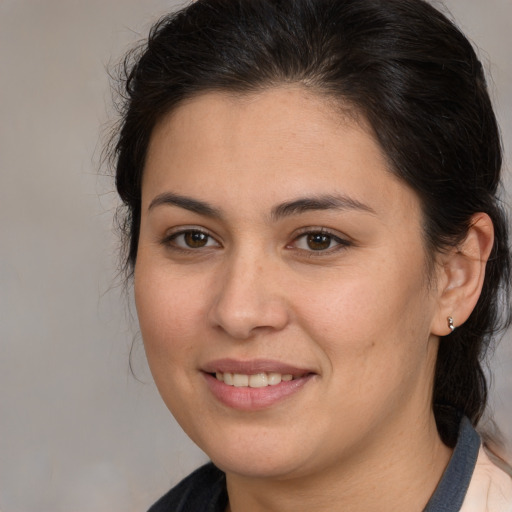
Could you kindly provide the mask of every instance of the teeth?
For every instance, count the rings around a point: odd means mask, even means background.
[[[249,377],[248,375],[238,374],[233,374],[233,385],[236,387],[245,387],[249,386]]]
[[[224,372],[226,373],[216,372],[215,377],[220,381],[228,385],[238,387],[245,387],[258,388],[280,384],[282,382],[287,382],[292,380],[295,378],[290,374],[282,374],[273,372],[265,373],[261,373],[249,375]]]
[[[275,385],[280,383],[282,379],[282,378],[281,374],[277,373],[269,373],[268,376],[268,384],[271,385]]]
[[[250,375],[249,380],[249,387],[253,388],[257,388],[264,387],[268,386],[268,378],[266,373],[258,373],[260,374]]]

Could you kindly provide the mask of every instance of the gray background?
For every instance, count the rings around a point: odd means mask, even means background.
[[[85,512],[142,511],[167,488],[206,458],[183,434],[161,402],[146,367],[139,339],[132,359],[140,382],[129,373],[128,355],[137,327],[116,275],[116,241],[111,224],[116,201],[111,180],[98,176],[101,148],[112,112],[106,67],[148,32],[151,22],[176,3],[162,0],[0,0],[0,511],[5,512]],[[451,0],[446,3],[459,23],[479,47],[486,66],[492,74],[491,90],[500,120],[510,169],[512,125],[512,0]],[[493,396],[496,419],[508,440],[512,440],[512,336],[508,334],[491,364],[496,375]],[[512,189],[509,170],[508,189]]]

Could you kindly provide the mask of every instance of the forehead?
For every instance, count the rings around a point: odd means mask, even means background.
[[[183,103],[157,125],[152,135],[148,152],[143,183],[143,202],[150,200],[148,196],[164,188],[171,188],[173,192],[211,197],[217,193],[226,204],[233,194],[242,195],[248,200],[248,205],[260,205],[268,200],[269,204],[281,200],[283,195],[325,194],[330,193],[350,194],[357,200],[363,199],[370,200],[377,206],[387,204],[396,194],[405,192],[408,200],[417,201],[415,195],[389,171],[387,160],[366,122],[348,109],[329,99],[296,86],[271,89],[256,93],[241,95],[211,92],[197,96]]]
[[[248,93],[208,92],[197,95],[182,102],[158,123],[153,132],[150,143],[150,154],[156,141],[166,138],[170,141],[172,136],[177,142],[183,143],[190,136],[201,133],[201,138],[195,137],[194,144],[202,146],[222,137],[224,145],[228,142],[226,135],[231,131],[229,139],[234,143],[241,139],[251,138],[251,146],[256,146],[263,141],[266,145],[270,137],[284,147],[283,143],[297,140],[321,143],[328,130],[333,135],[341,128],[349,127],[358,128],[370,136],[371,128],[362,116],[357,114],[355,108],[327,95],[321,95],[298,85],[271,88]]]

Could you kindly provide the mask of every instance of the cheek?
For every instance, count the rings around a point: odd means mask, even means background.
[[[314,292],[296,301],[304,306],[296,316],[303,319],[303,329],[309,332],[309,337],[317,341],[325,353],[334,373],[349,381],[365,381],[369,384],[382,378],[396,380],[401,372],[406,372],[408,367],[421,364],[425,356],[425,349],[429,336],[429,320],[432,302],[426,295],[423,268],[412,268],[409,272],[399,266],[392,267],[388,265],[383,269],[381,265],[367,266],[363,272],[359,269],[343,273],[343,277],[315,284]],[[299,296],[301,290],[295,290],[295,297]]]
[[[194,419],[190,415],[190,404],[197,402],[192,377],[197,373],[197,348],[204,336],[200,336],[201,324],[201,307],[199,302],[200,294],[192,293],[195,287],[185,287],[185,292],[179,292],[183,289],[183,284],[170,277],[167,272],[159,270],[156,265],[146,265],[142,257],[137,264],[134,283],[135,300],[141,333],[148,363],[156,385],[165,404],[189,435],[194,439]]]
[[[343,426],[349,437],[378,424],[379,418],[386,417],[408,404],[411,396],[429,396],[428,389],[435,359],[427,348],[429,335],[428,326],[424,319],[426,303],[419,298],[421,289],[416,286],[391,287],[391,279],[376,286],[375,279],[361,277],[352,281],[347,279],[334,290],[308,301],[308,306],[302,315],[309,338],[315,340],[327,371],[321,409],[328,412],[325,421],[332,425]]]
[[[190,282],[186,286],[155,265],[140,258],[137,263],[134,283],[135,301],[139,323],[149,363],[153,372],[161,366],[181,366],[180,362],[186,359],[185,355],[192,350],[198,338],[195,334],[200,322],[201,313],[200,294],[193,293],[194,287]],[[157,374],[154,379],[159,379]]]

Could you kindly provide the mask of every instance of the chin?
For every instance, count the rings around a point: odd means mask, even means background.
[[[246,452],[245,456],[232,456],[229,454],[221,454],[217,457],[211,457],[212,462],[220,469],[226,473],[248,478],[265,479],[285,479],[298,476],[302,473],[306,474],[307,472],[300,461],[287,457],[283,459],[279,455],[265,454],[247,454]]]
[[[200,439],[194,439],[199,446],[210,458],[215,465],[224,472],[250,478],[285,478],[308,473],[308,467],[318,450],[310,444],[310,437],[291,434],[289,426],[286,430],[273,428],[251,427],[253,428],[233,428],[223,436],[219,430],[215,436],[210,431],[205,437],[207,443],[202,443]]]

